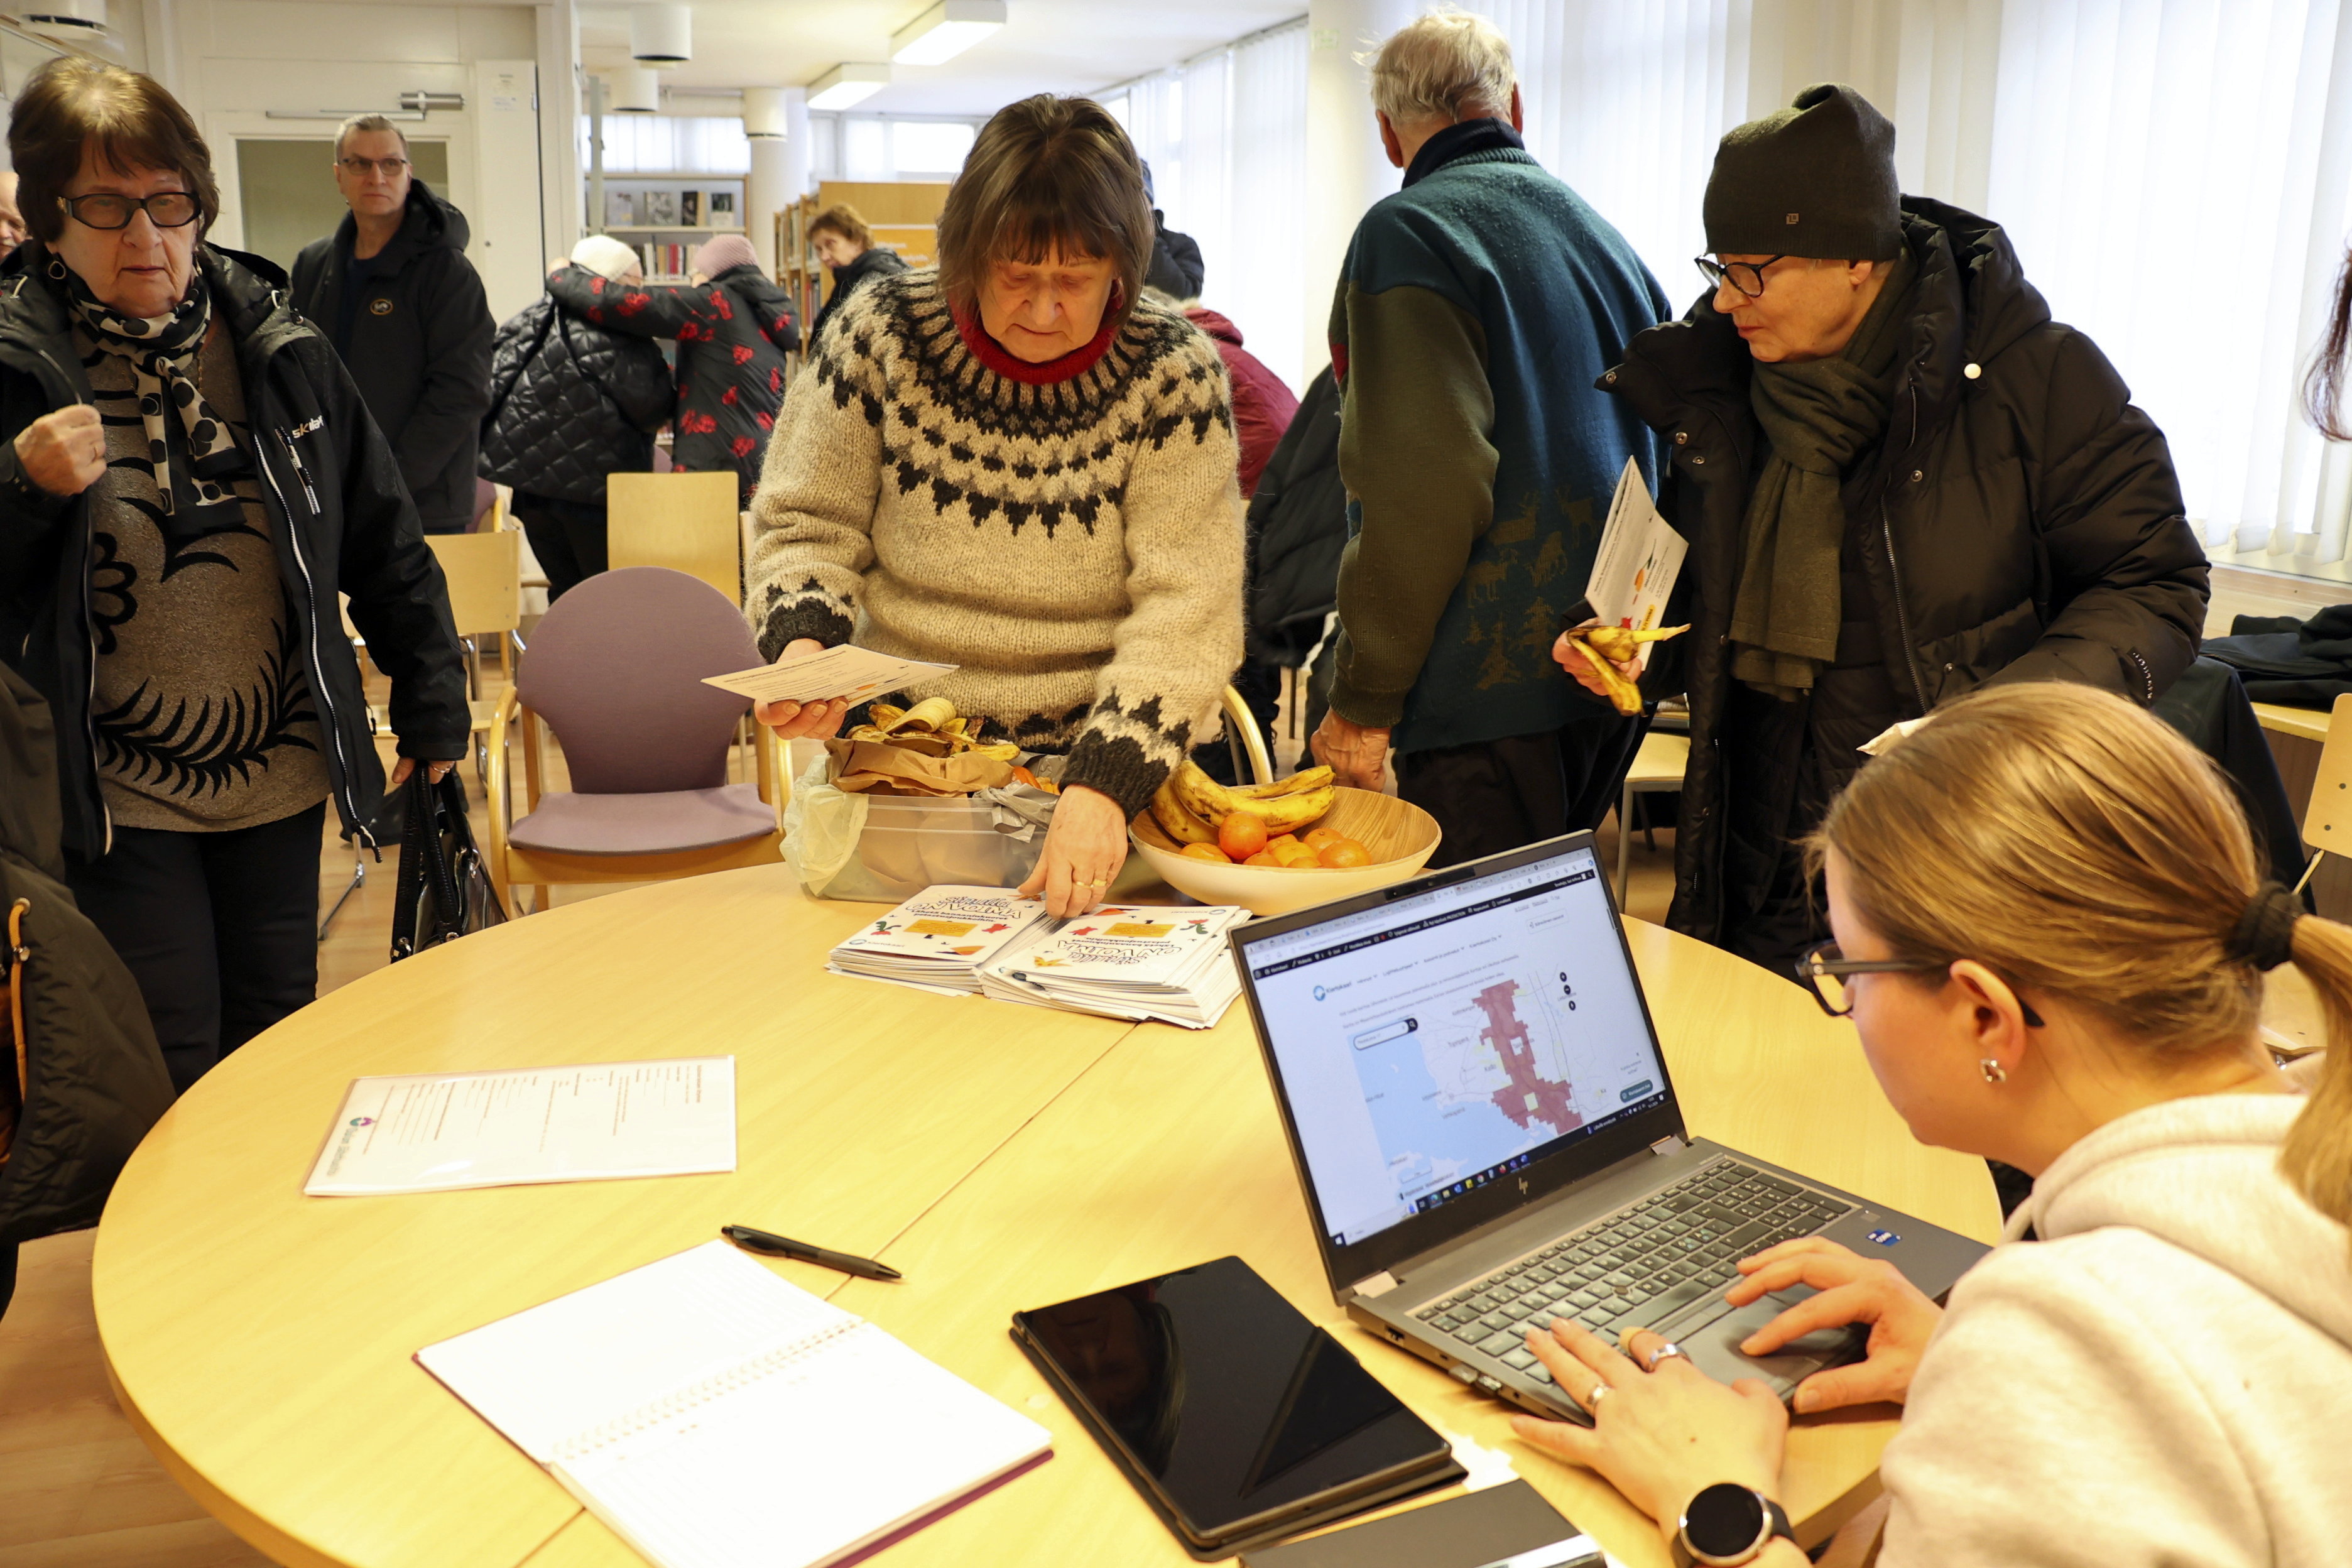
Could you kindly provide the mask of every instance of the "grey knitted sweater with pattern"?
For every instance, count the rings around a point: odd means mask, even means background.
[[[1145,303],[1094,347],[1045,368],[1022,365],[951,311],[932,269],[875,279],[847,301],[786,396],[751,508],[751,609],[766,658],[802,637],[960,667],[907,697],[943,696],[1029,750],[1068,753],[1063,783],[1088,784],[1136,813],[1208,726],[1242,652],[1243,528],[1228,384],[1213,343],[1179,315]]]

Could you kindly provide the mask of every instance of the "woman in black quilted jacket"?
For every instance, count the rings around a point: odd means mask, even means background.
[[[651,467],[654,432],[671,416],[675,396],[668,366],[652,341],[596,325],[561,305],[551,292],[503,324],[493,344],[490,407],[482,427],[480,471],[485,478],[514,487],[513,508],[548,578],[550,601],[607,566],[606,476],[613,472],[646,472]],[[571,262],[609,281],[642,282],[635,251],[609,237],[591,236],[573,247]]]
[[[677,408],[672,462],[681,471],[734,470],[739,478],[739,503],[748,506],[782,397],[786,374],[785,353],[799,347],[799,331],[788,310],[789,297],[761,272],[750,246],[740,235],[722,235],[706,242],[695,255],[695,282],[685,286],[620,285],[576,265],[561,269],[550,280],[549,290],[558,302],[594,323],[631,335],[677,340]]]

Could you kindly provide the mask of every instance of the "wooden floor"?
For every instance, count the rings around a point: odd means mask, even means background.
[[[16,1299],[0,1321],[0,1568],[245,1568],[270,1562],[205,1514],[163,1472],[120,1415],[109,1390],[89,1298],[92,1233],[83,1232],[34,1242],[23,1248]],[[322,994],[387,963],[396,856],[388,853],[382,863],[368,862],[365,880],[338,913],[319,952]],[[1659,832],[1654,851],[1635,838],[1630,911],[1652,921],[1662,920],[1672,888],[1672,834]],[[331,907],[351,879],[354,856],[330,830],[321,858],[321,911]],[[465,767],[477,837],[487,842],[481,786],[469,763]],[[617,886],[555,889],[552,901],[562,903],[625,889]],[[559,752],[551,757],[550,788],[563,788],[565,776]],[[1614,865],[1613,825],[1601,835],[1604,864]],[[1276,734],[1277,755],[1295,757],[1297,739]]]

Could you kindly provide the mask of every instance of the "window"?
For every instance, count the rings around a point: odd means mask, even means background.
[[[659,115],[608,115],[604,118],[604,167],[607,173],[658,173],[747,174],[751,167],[750,143],[740,117],[688,117]],[[591,163],[586,117],[582,120],[580,159],[583,172]]]
[[[892,161],[900,179],[928,174],[952,176],[960,171],[976,139],[977,128],[967,122],[899,121],[890,123]]]

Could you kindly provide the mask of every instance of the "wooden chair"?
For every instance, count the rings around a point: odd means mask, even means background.
[[[610,567],[658,566],[683,572],[712,585],[740,607],[743,600],[741,527],[736,474],[730,471],[657,474],[613,473],[607,479],[608,557]]]
[[[2326,738],[2301,827],[2303,839],[2314,851],[2294,890],[2299,894],[2316,870],[2323,854],[2352,857],[2352,694],[2336,698],[2329,714]]]
[[[701,581],[674,570],[639,567],[612,571],[584,581],[551,607],[494,717],[488,778],[490,874],[503,902],[515,884],[530,885],[541,910],[551,884],[655,881],[781,860],[786,790],[773,731],[756,726],[754,784],[728,784],[727,759],[737,725],[750,701],[702,683],[702,677],[749,668],[759,660],[738,608]],[[570,773],[572,791],[547,791],[539,730],[542,722],[558,734]],[[525,810],[513,814],[508,753],[519,735],[523,754]]]
[[[1618,844],[1615,879],[1617,900],[1622,912],[1630,884],[1629,858],[1633,804],[1637,795],[1675,791],[1680,789],[1688,761],[1690,743],[1687,734],[1654,731],[1645,734],[1622,786],[1618,810]]]
[[[502,530],[455,535],[427,535],[427,542],[442,567],[456,629],[468,644],[467,670],[472,742],[478,778],[487,783],[488,744],[497,703],[483,690],[481,638],[494,639],[500,680],[510,689],[514,668],[509,644],[519,646],[521,604],[520,532]]]

